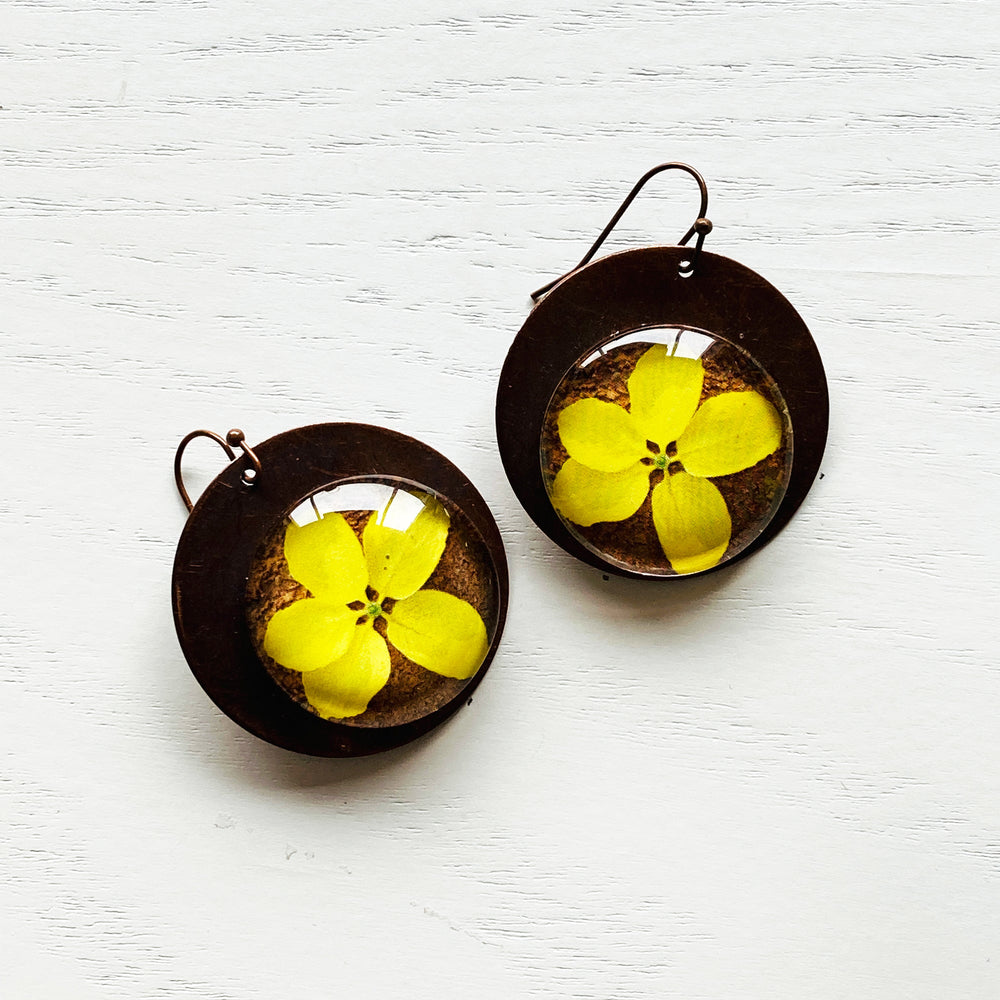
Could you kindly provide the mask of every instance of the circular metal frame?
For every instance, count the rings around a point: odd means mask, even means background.
[[[501,372],[496,408],[496,428],[500,454],[508,479],[526,512],[546,535],[570,554],[603,571],[632,578],[664,580],[689,579],[689,575],[655,576],[632,571],[604,560],[573,536],[550,504],[538,455],[544,419],[551,396],[567,372],[586,353],[619,334],[651,327],[694,327],[720,336],[745,349],[777,383],[787,405],[794,440],[792,464],[787,490],[771,521],[742,552],[695,576],[725,568],[758,550],[779,533],[802,503],[818,472],[828,434],[829,400],[826,377],[818,351],[802,318],[778,290],[757,273],[728,258],[702,251],[693,274],[689,272],[692,250],[682,247],[649,247],[608,255],[565,276],[533,309],[512,344]]]
[[[235,460],[210,484],[194,506],[180,539],[174,563],[172,590],[175,624],[182,650],[195,677],[215,704],[236,723],[267,742],[301,753],[326,757],[349,757],[375,753],[408,743],[443,722],[468,700],[491,664],[503,631],[509,591],[507,562],[500,533],[486,502],[463,473],[440,453],[412,438],[384,428],[354,423],[329,423],[303,427],[274,436],[253,449],[263,469],[251,486],[241,480],[246,459]],[[245,589],[253,558],[262,539],[300,503],[319,490],[362,477],[408,480],[430,489],[463,512],[482,539],[497,578],[497,625],[481,668],[452,700],[428,715],[403,725],[365,729],[319,718],[292,700],[274,681],[254,649],[245,612]]]

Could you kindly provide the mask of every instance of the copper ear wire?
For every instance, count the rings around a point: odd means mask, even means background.
[[[705,238],[714,226],[706,217],[708,202],[708,192],[706,182],[700,173],[688,164],[677,162],[670,162],[656,166],[643,175],[635,185],[585,256],[575,268],[531,293],[531,300],[535,303],[558,283],[590,262],[645,184],[654,176],[669,169],[680,169],[690,174],[698,183],[700,194],[700,203],[698,217],[679,242],[677,246],[685,246],[693,236],[698,235],[691,259],[682,261],[679,273],[685,276],[691,276],[695,271]]]
[[[239,447],[251,464],[241,472],[241,482],[247,487],[255,484],[261,472],[261,464],[255,453],[245,442],[244,432],[237,428],[229,430],[225,438],[209,430],[201,429],[190,432],[181,440],[175,453],[174,466],[175,482],[179,493],[189,513],[193,510],[194,505],[184,485],[181,465],[184,452],[190,442],[199,437],[206,437],[214,441],[224,449],[231,462],[237,460],[234,448]]]

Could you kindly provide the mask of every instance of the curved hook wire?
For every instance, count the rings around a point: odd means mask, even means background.
[[[680,169],[690,174],[698,183],[700,194],[700,204],[698,217],[679,242],[678,246],[685,246],[694,234],[698,236],[693,255],[688,267],[682,269],[681,273],[687,276],[693,274],[700,254],[705,237],[712,229],[712,224],[706,217],[708,202],[708,192],[706,182],[700,173],[690,165],[680,162],[668,162],[654,167],[640,178],[582,260],[575,268],[531,293],[531,298],[535,303],[559,282],[589,263],[643,187],[651,178],[664,171],[671,169]]]
[[[255,453],[245,443],[243,430],[231,429],[224,438],[212,431],[200,429],[188,433],[180,442],[175,453],[174,464],[175,484],[189,514],[193,509],[194,505],[184,485],[181,464],[184,451],[190,442],[199,437],[206,437],[214,441],[224,449],[231,462],[236,460],[235,447],[239,447],[251,463],[251,467],[243,470],[240,477],[243,484],[249,487],[255,483],[261,471],[261,464]]]

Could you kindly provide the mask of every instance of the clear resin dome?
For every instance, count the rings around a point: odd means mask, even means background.
[[[496,574],[485,544],[467,517],[449,501],[410,481],[359,479],[319,490],[298,506],[263,540],[251,567],[246,590],[247,619],[256,653],[278,685],[304,708],[324,718],[362,727],[397,726],[422,718],[452,701],[482,666],[497,630],[499,599]]]
[[[788,485],[792,456],[792,426],[778,386],[762,367],[736,343],[706,331],[684,327],[653,327],[618,335],[587,353],[561,379],[547,407],[540,446],[542,473],[550,501],[566,528],[586,547],[611,565],[653,577],[701,573],[733,558],[758,536],[776,512]]]

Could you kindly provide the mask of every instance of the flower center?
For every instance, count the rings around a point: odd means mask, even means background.
[[[365,611],[368,617],[372,619],[375,619],[381,616],[383,611],[381,604],[372,602],[366,606]]]
[[[648,456],[641,460],[643,464],[651,467],[651,483],[655,486],[666,476],[674,474],[683,470],[683,466],[677,458],[677,447],[676,442],[671,442],[661,451],[659,446],[654,441],[647,441]]]

